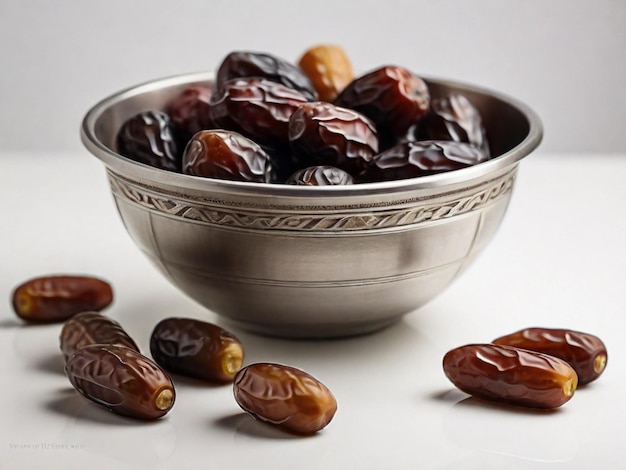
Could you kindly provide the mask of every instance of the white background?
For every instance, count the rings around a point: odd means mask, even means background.
[[[245,49],[271,52],[295,61],[307,47],[325,41],[342,45],[350,55],[355,69],[360,73],[386,63],[405,65],[420,74],[453,78],[491,87],[527,102],[541,115],[546,129],[542,150],[549,152],[624,152],[626,141],[626,0],[436,0],[362,0],[358,1],[232,0],[0,0],[0,151],[81,151],[77,128],[84,113],[95,101],[121,88],[158,77],[200,70],[213,70],[230,50]]]

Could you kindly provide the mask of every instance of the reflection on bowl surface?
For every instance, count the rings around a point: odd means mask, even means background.
[[[445,289],[489,243],[504,217],[512,192],[519,162],[540,144],[542,125],[533,111],[513,98],[466,84],[436,79],[427,79],[433,97],[456,91],[468,97],[482,114],[494,158],[468,168],[419,178],[345,186],[311,187],[228,181],[196,177],[152,168],[123,157],[115,152],[115,137],[122,123],[137,112],[162,108],[187,85],[212,81],[210,73],[195,73],[158,80],[117,93],[94,106],[83,120],[82,138],[86,148],[105,164],[113,195],[124,225],[137,246],[179,289],[232,324],[257,333],[290,337],[333,337],[367,333],[390,324],[425,304]]]

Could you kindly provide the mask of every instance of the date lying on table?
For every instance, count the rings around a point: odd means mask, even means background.
[[[557,408],[571,399],[577,387],[578,381],[577,374],[571,366],[561,359],[543,353],[506,346],[490,344],[470,344],[450,350],[443,358],[443,368],[446,376],[459,389],[478,398],[534,408]]]
[[[65,368],[66,375],[75,389],[85,397],[117,414],[142,419],[156,419],[164,415],[173,407],[175,399],[175,390],[169,375],[150,359],[134,350],[123,346],[103,345],[90,345],[79,349],[68,358]]]
[[[214,382],[230,382],[242,366],[244,351],[241,342],[231,333],[216,325],[203,321],[187,318],[167,318],[158,323],[151,334],[150,343],[151,354],[157,363],[170,372]]]
[[[61,331],[60,338],[60,348],[66,360],[77,350],[83,347],[94,344],[107,344],[127,347],[139,352],[139,348],[133,339],[127,334],[119,323],[111,318],[96,312],[84,312],[76,315],[66,321]]]
[[[565,329],[543,328],[534,327],[525,329],[499,338],[493,341],[494,344],[506,345],[540,352],[554,356],[564,360],[575,370],[578,376],[579,384],[587,384],[597,379],[606,368],[607,360],[607,351],[603,342],[596,336],[586,333]]]
[[[241,408],[255,418],[282,428],[288,431],[299,434],[312,434],[326,427],[334,416],[337,406],[335,398],[327,387],[309,374],[299,369],[285,365],[270,363],[256,363],[241,369],[237,374],[234,381],[234,396]]]
[[[42,323],[63,321],[81,312],[102,310],[111,304],[113,300],[113,291],[111,285],[105,281],[91,276],[63,275],[54,275],[35,278],[29,280],[16,287],[12,295],[12,303],[15,313],[25,321]]]

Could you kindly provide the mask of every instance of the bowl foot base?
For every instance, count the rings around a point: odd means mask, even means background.
[[[384,329],[398,322],[403,316],[399,316],[388,319],[363,323],[329,324],[320,324],[308,325],[304,324],[284,325],[261,324],[229,319],[221,316],[221,322],[226,326],[263,336],[291,339],[303,339],[307,340],[326,339],[336,339],[371,334]]]

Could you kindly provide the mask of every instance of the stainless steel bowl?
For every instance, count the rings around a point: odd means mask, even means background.
[[[445,289],[491,241],[505,214],[515,181],[518,163],[538,146],[543,135],[540,120],[529,107],[508,96],[458,82],[427,78],[433,96],[455,91],[464,94],[481,110],[495,158],[470,168],[414,179],[338,187],[309,187],[215,180],[168,172],[137,163],[116,153],[114,140],[123,121],[141,111],[161,108],[185,87],[193,83],[212,82],[212,73],[195,73],[157,80],[122,91],[99,102],[85,116],[80,133],[85,147],[105,164],[114,200],[126,228],[135,243],[176,287],[232,324],[257,333],[289,337],[333,337],[360,334],[380,329],[424,305]]]

